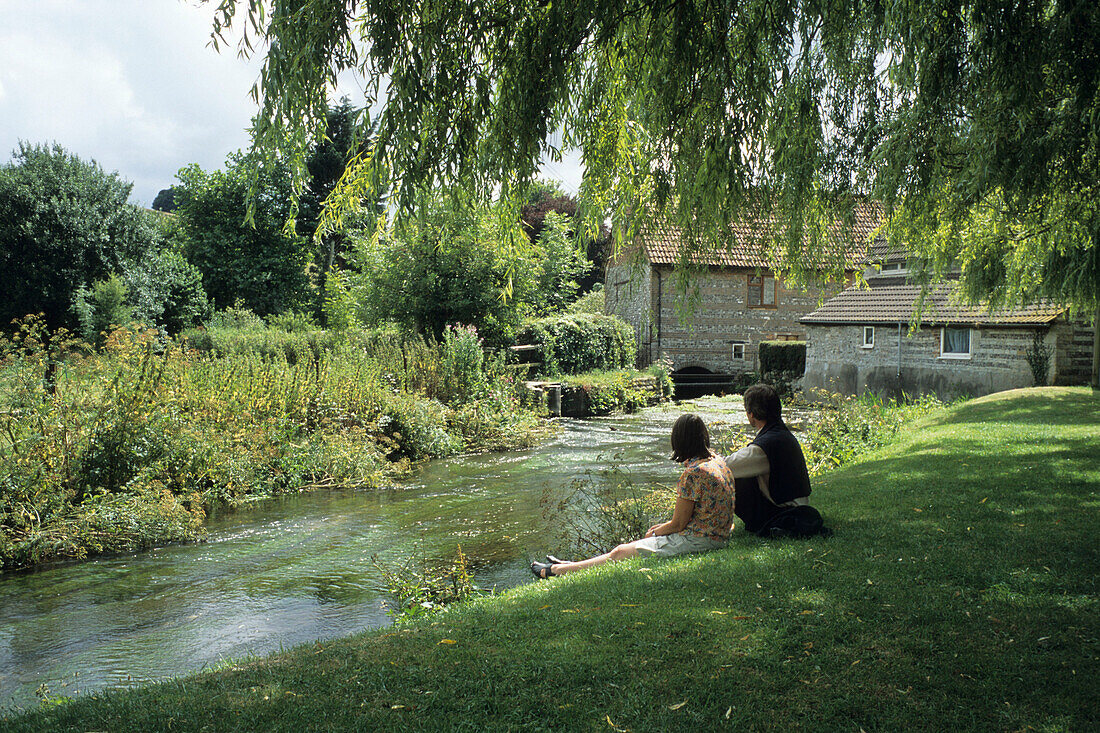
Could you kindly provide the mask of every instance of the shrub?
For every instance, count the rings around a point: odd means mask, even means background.
[[[575,301],[565,308],[565,313],[585,313],[597,315],[602,315],[605,311],[605,294],[602,283],[596,283],[591,291],[583,295]]]
[[[900,402],[892,400],[886,401],[871,392],[860,396],[826,395],[822,403],[820,416],[811,429],[803,446],[811,475],[849,462],[862,453],[886,444],[904,423],[944,406],[934,394],[910,400],[904,399]]]
[[[539,345],[543,361],[541,370],[545,375],[574,374],[592,370],[610,370],[628,368],[634,365],[637,351],[632,328],[619,317],[588,314],[568,314],[534,321],[522,330],[517,339],[519,343]]]
[[[462,444],[447,431],[446,412],[445,406],[435,400],[428,400],[405,394],[398,394],[391,397],[383,409],[383,413],[379,420],[379,426],[395,447],[389,457],[394,458],[404,457],[414,461],[453,455],[459,452]]]
[[[759,348],[759,355],[761,371],[766,375],[775,372],[795,373],[800,376],[805,372],[806,342],[802,341],[761,341]]]
[[[118,275],[112,274],[106,279],[95,282],[90,288],[82,287],[77,290],[73,307],[78,317],[81,335],[89,342],[99,347],[103,346],[107,335],[114,327],[130,325],[133,316],[132,308],[126,304],[129,289]]]
[[[1025,356],[1031,370],[1035,386],[1046,386],[1048,379],[1050,362],[1054,349],[1045,343],[1045,334],[1036,330],[1031,344],[1025,351]]]
[[[309,313],[298,311],[286,311],[281,313],[267,316],[266,320],[270,328],[291,333],[296,332],[315,331],[319,329],[319,325]]]
[[[447,392],[440,397],[446,404],[464,403],[485,396],[488,392],[488,384],[485,376],[484,354],[481,341],[478,337],[476,328],[472,326],[448,325],[444,331],[441,357],[442,377]]]

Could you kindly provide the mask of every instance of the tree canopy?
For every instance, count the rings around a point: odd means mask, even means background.
[[[225,169],[207,173],[195,164],[182,169],[176,201],[183,255],[202,275],[203,287],[216,308],[223,309],[239,301],[258,314],[265,315],[302,307],[310,302],[311,294],[305,268],[310,256],[307,240],[296,235],[292,228],[285,226],[291,215],[291,195],[290,176],[283,166],[255,166],[243,155],[236,153],[228,157]],[[249,206],[249,174],[258,174],[252,205],[252,222],[245,221]]]
[[[356,161],[350,178],[360,193],[390,176],[401,212],[412,211],[418,189],[443,182],[486,197],[498,191],[518,202],[542,155],[555,156],[554,135],[583,151],[585,173],[580,200],[591,224],[610,214],[621,242],[656,215],[676,219],[693,240],[721,242],[731,220],[749,205],[780,223],[774,252],[798,272],[820,261],[834,224],[850,214],[852,202],[870,196],[886,204],[888,235],[916,252],[931,277],[960,267],[964,292],[998,303],[1044,298],[1095,308],[1100,288],[1100,5],[1093,0],[940,0],[888,3],[874,0],[584,0],[567,4],[542,0],[439,0],[364,2],[357,0],[218,0],[214,42],[235,22],[244,26],[245,50],[264,44],[267,58],[254,94],[260,107],[254,131],[258,148],[285,157],[304,179],[303,155],[327,111],[327,98],[338,74],[352,68],[363,78],[366,108],[380,107],[376,144]]]
[[[132,185],[92,161],[86,161],[56,145],[34,145],[21,142],[10,163],[0,167],[0,283],[0,325],[5,326],[10,320],[41,311],[51,326],[72,326],[76,323],[72,308],[75,291],[124,268],[124,263],[141,261],[154,248],[155,228],[137,207],[127,203]]]

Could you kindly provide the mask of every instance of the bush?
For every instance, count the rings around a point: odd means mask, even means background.
[[[447,413],[444,405],[435,401],[422,399],[406,394],[393,395],[383,409],[383,414],[379,421],[379,427],[395,446],[389,457],[393,459],[404,457],[414,461],[456,455],[462,447],[460,442],[447,431]]]
[[[129,291],[126,285],[119,276],[112,274],[106,279],[95,282],[91,288],[81,287],[76,291],[73,307],[78,317],[81,335],[91,344],[102,347],[108,334],[114,327],[127,326],[131,323],[133,316],[132,308],[126,303]]]
[[[441,360],[443,383],[447,389],[441,399],[449,405],[464,403],[486,396],[488,392],[488,385],[485,374],[484,353],[475,327],[451,325],[444,329]]]
[[[759,348],[760,366],[762,373],[766,375],[775,372],[794,373],[801,376],[805,371],[806,347],[806,341],[761,341]]]
[[[546,375],[574,374],[592,370],[613,370],[633,367],[637,351],[633,329],[619,317],[588,314],[568,314],[537,320],[520,331],[516,342],[539,346],[542,358],[541,372]]]
[[[210,316],[210,305],[202,286],[202,274],[179,254],[169,249],[154,253],[150,253],[140,261],[126,261],[122,263],[121,273],[129,292],[128,302],[133,306],[134,319],[147,325],[160,327],[170,335],[174,335],[186,328],[196,325]]]
[[[849,462],[865,451],[887,444],[905,423],[942,407],[942,403],[934,394],[900,402],[892,400],[886,401],[871,392],[860,396],[826,395],[821,405],[821,414],[811,429],[803,446],[811,475]]]
[[[1046,344],[1043,332],[1036,331],[1031,345],[1025,351],[1025,356],[1031,370],[1033,377],[1034,386],[1047,386],[1050,362],[1054,349]]]
[[[575,301],[565,308],[565,313],[587,313],[597,315],[602,315],[605,311],[605,294],[602,283],[596,283],[591,291],[583,295]]]

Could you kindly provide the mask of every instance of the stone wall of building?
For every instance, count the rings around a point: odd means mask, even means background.
[[[693,279],[689,292],[680,292],[672,267],[650,268],[640,288],[630,289],[631,278],[611,266],[607,280],[607,310],[635,324],[639,347],[639,360],[646,365],[662,358],[672,363],[673,371],[691,367],[700,367],[716,373],[732,374],[759,369],[758,350],[760,341],[781,338],[804,339],[806,329],[797,321],[818,306],[822,296],[819,290],[787,289],[780,281],[776,286],[776,303],[774,307],[748,307],[748,278],[756,273],[749,269],[714,268]],[[734,343],[741,343],[740,356],[735,358]]]
[[[857,394],[869,391],[888,396],[934,393],[945,398],[981,395],[1004,390],[1032,386],[1034,381],[1025,353],[1032,344],[1035,327],[971,329],[971,357],[962,359],[941,356],[941,327],[923,327],[912,335],[904,324],[899,335],[898,326],[875,326],[874,347],[864,348],[864,325],[825,326],[814,325],[808,327],[806,372],[803,379],[803,389],[823,389],[844,394]],[[1073,329],[1064,323],[1057,324],[1043,335],[1045,343],[1056,350],[1047,379],[1057,379],[1060,360],[1076,350],[1058,345],[1068,339],[1073,344]]]
[[[637,362],[639,367],[648,366],[652,361],[646,345],[650,340],[650,333],[652,329],[652,308],[650,304],[652,293],[652,268],[646,264],[637,265],[626,263],[610,263],[607,268],[605,278],[605,313],[618,316],[633,326],[638,350]]]
[[[1071,385],[1086,384],[1090,381],[1093,352],[1094,327],[1086,319],[1078,319],[1071,321],[1058,323],[1053,330],[1056,338],[1055,366],[1052,372],[1052,382],[1057,385]]]

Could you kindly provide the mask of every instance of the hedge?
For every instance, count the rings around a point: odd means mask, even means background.
[[[595,370],[613,370],[634,367],[637,351],[633,330],[626,322],[615,316],[577,313],[549,317],[529,323],[517,334],[517,343],[538,346],[542,359],[542,373],[546,375],[574,374]]]
[[[787,372],[801,375],[805,372],[806,350],[806,341],[761,341],[759,349],[760,368],[763,375],[775,372]]]

